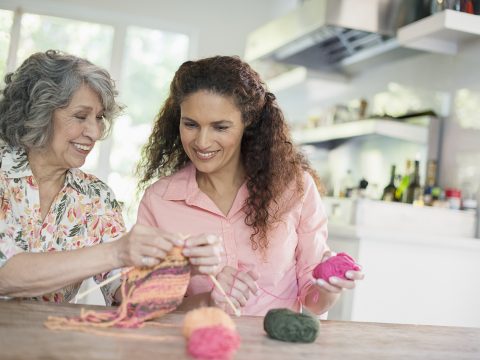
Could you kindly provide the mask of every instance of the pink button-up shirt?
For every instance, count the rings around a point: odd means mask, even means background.
[[[324,252],[328,249],[326,244],[327,234],[327,218],[317,189],[311,176],[305,172],[304,181],[304,193],[302,197],[292,200],[295,194],[292,187],[283,194],[282,201],[287,201],[288,208],[274,228],[268,233],[269,245],[266,257],[258,250],[252,250],[250,239],[253,229],[245,224],[245,214],[242,209],[248,196],[248,191],[245,184],[239,189],[228,215],[224,215],[210,198],[200,190],[196,181],[196,168],[191,164],[171,176],[160,179],[147,189],[140,204],[138,215],[138,223],[157,227],[168,232],[194,235],[206,233],[222,236],[225,253],[221,264],[244,270],[255,270],[261,277],[256,281],[260,289],[257,296],[251,295],[247,303],[242,309],[242,314],[262,316],[271,308],[289,308],[297,312],[312,280],[312,270],[320,261]],[[210,291],[213,285],[207,276],[199,275],[192,277],[187,293],[191,295]]]

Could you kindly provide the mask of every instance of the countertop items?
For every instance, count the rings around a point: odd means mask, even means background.
[[[263,359],[373,359],[480,359],[480,328],[443,327],[354,322],[322,321],[320,335],[313,344],[292,344],[269,339],[263,329],[263,317],[241,317],[234,320],[243,342],[234,359]],[[137,359],[188,359],[185,342],[182,332],[182,323],[185,313],[173,312],[155,321],[156,326],[148,326],[138,329],[107,329],[120,336],[101,336],[94,334],[71,331],[50,331],[42,325],[49,315],[66,316],[78,315],[81,308],[100,310],[98,306],[82,306],[70,304],[55,304],[12,300],[0,302],[0,358],[5,359]],[[129,338],[120,335],[133,332],[151,339]]]

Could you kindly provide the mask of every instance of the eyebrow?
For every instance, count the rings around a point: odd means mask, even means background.
[[[79,105],[73,109],[74,112],[81,111],[93,111],[93,108],[91,106],[83,105]],[[103,108],[98,112],[101,113],[105,112],[105,109]]]
[[[229,120],[218,120],[213,122],[214,125],[225,124],[229,124],[229,125],[233,124],[233,122]],[[190,121],[197,123],[195,120],[188,117],[183,116],[182,115],[181,120],[185,120]]]

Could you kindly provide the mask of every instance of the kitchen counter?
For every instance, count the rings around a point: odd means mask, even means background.
[[[430,207],[420,207],[407,204],[360,199],[328,198],[323,199],[329,218],[328,228],[329,232],[328,243],[332,251],[349,253],[360,263],[366,276],[364,281],[358,282],[356,290],[346,292],[342,298],[329,312],[329,319],[374,322],[469,327],[480,328],[479,298],[480,294],[480,279],[477,275],[480,255],[480,239],[474,237],[476,226],[476,214],[472,212]]]
[[[263,329],[263,317],[244,317],[234,319],[242,340],[241,346],[234,359],[263,359],[394,359],[480,359],[480,328],[467,328],[331,321],[322,321],[319,336],[314,344],[294,344],[281,342],[269,339]],[[174,312],[155,321],[163,326],[149,326],[139,329],[109,329],[113,332],[157,336],[158,340],[131,339],[119,336],[101,336],[87,333],[70,331],[50,331],[42,325],[49,315],[62,316],[78,315],[81,307],[98,310],[106,308],[95,306],[84,306],[69,304],[55,304],[13,300],[0,301],[0,359],[167,359],[171,358],[180,359],[187,358],[185,340],[181,334],[181,326],[184,316],[182,312]]]

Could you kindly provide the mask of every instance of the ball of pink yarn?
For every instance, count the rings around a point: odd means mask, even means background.
[[[237,332],[221,325],[215,325],[196,329],[191,334],[189,339],[187,348],[189,355],[197,359],[216,360],[226,360],[230,359],[234,352],[240,345],[240,338]]]
[[[320,278],[326,281],[332,276],[341,278],[346,279],[345,273],[350,270],[354,270],[356,271],[360,270],[360,266],[356,263],[354,259],[345,253],[339,253],[335,256],[331,257],[325,261],[317,265],[313,271],[313,277],[317,279]]]

